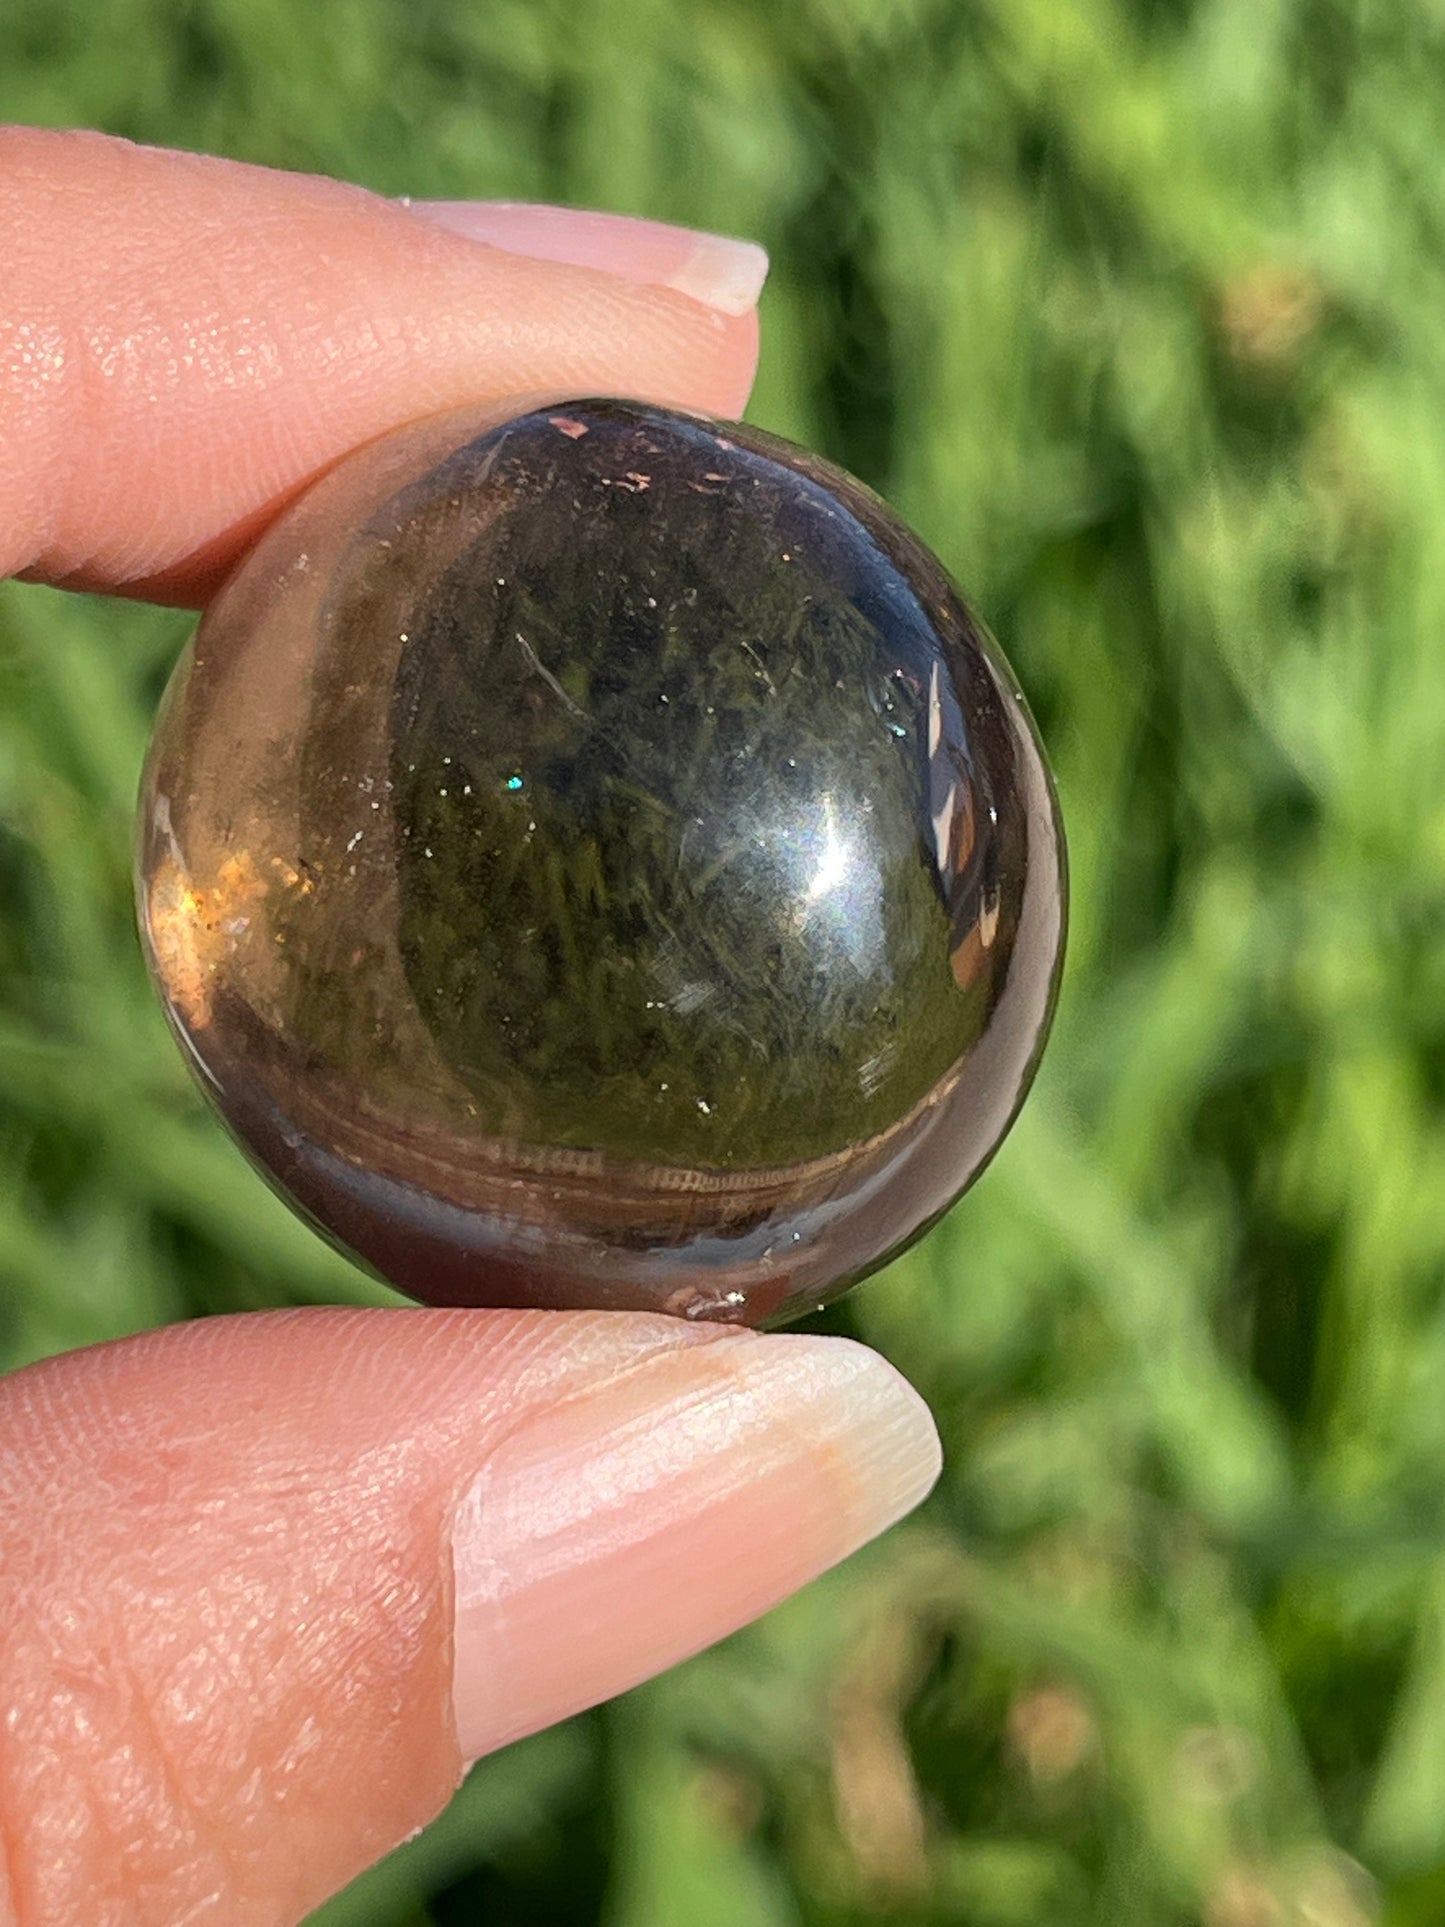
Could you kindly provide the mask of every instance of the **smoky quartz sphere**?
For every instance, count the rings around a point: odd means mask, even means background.
[[[937,561],[874,495],[822,459],[753,429],[605,399],[434,419],[360,450],[282,516],[211,607],[169,686],[147,768],[140,818],[139,899],[144,942],[168,1015],[206,1091],[260,1169],[323,1233],[403,1291],[428,1302],[648,1309],[763,1325],[819,1305],[895,1254],[940,1215],[980,1171],[1015,1115],[1040,1053],[1054,1001],[1064,922],[1063,846],[1051,781],[1011,672]]]

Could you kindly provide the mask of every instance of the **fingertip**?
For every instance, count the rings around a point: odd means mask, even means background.
[[[5,260],[6,300],[0,319],[0,401],[8,458],[0,478],[0,569],[67,586],[194,602],[204,597],[264,525],[309,482],[355,447],[419,417],[515,396],[618,395],[731,418],[744,408],[757,361],[756,312],[736,312],[758,263],[746,249],[725,269],[703,240],[646,279],[482,242],[352,186],[105,139],[16,129],[0,138],[0,258]]]
[[[745,412],[756,377],[760,347],[760,318],[756,307],[728,318],[726,352],[723,361],[726,389],[722,406],[716,412],[729,419],[740,419]]]
[[[924,1492],[937,1461],[931,1425],[916,1398],[875,1355],[833,1339],[770,1337],[646,1315],[324,1309],[197,1322],[49,1361],[0,1382],[0,1644],[8,1745],[0,1748],[0,1826],[19,1919],[176,1921],[214,1912],[241,1927],[298,1918],[439,1810],[469,1757],[612,1694],[731,1631],[846,1554]]]
[[[538,1411],[492,1453],[459,1503],[453,1533],[456,1598],[454,1705],[459,1748],[468,1760],[627,1688],[741,1627],[917,1506],[937,1478],[941,1458],[936,1428],[923,1400],[886,1362],[862,1346],[833,1338],[738,1333],[705,1348],[666,1349],[582,1401]]]

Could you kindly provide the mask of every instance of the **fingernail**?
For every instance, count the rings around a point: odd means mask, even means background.
[[[755,306],[769,267],[766,251],[756,243],[636,218],[536,204],[501,202],[406,201],[413,212],[462,235],[524,256],[594,268],[640,283],[668,287],[727,315],[743,315]]]
[[[877,1355],[846,1340],[798,1335],[730,1335],[654,1355],[595,1392],[554,1406],[511,1435],[489,1461],[459,1506],[453,1533],[456,1610],[454,1704],[458,1740],[467,1761],[621,1691],[750,1621],[911,1510],[933,1486],[941,1461],[932,1417],[916,1392]]]

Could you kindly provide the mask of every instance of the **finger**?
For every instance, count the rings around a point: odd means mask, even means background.
[[[0,259],[5,265],[0,347],[0,572],[195,604],[288,497],[347,450],[416,416],[513,395],[621,394],[728,416],[742,411],[756,360],[755,298],[764,260],[759,249],[637,222],[504,206],[411,208],[332,181],[136,146],[100,136],[0,128]]]
[[[741,1624],[867,1539],[922,1497],[937,1472],[937,1441],[923,1404],[882,1360],[845,1340],[736,1332],[638,1315],[327,1310],[207,1321],[52,1360],[0,1384],[0,1703],[0,1920],[23,1927],[137,1927],[214,1919],[235,1927],[292,1922],[439,1809],[466,1759],[628,1686]]]

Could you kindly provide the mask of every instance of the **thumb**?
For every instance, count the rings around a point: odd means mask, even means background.
[[[344,184],[76,133],[0,126],[0,575],[15,570],[58,584],[200,604],[286,501],[350,450],[406,422],[459,407],[525,397],[611,393],[724,415],[742,410],[758,351],[754,300],[765,262],[761,250],[634,221],[494,204],[403,207]]]
[[[470,1758],[616,1692],[724,1635],[850,1551],[920,1499],[937,1473],[937,1439],[921,1401],[878,1356],[840,1339],[738,1332],[640,1316],[323,1309],[196,1323],[45,1362],[0,1385],[0,1922],[6,1927],[160,1927],[215,1919],[236,1927],[292,1923],[438,1811]]]

